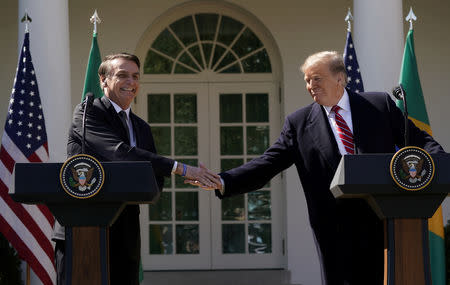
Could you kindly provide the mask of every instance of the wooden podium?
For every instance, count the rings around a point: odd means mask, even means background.
[[[60,170],[64,163],[16,163],[15,167],[14,182],[10,195],[17,202],[32,204],[46,204],[60,224],[66,227],[66,285],[94,284],[109,285],[109,264],[108,227],[111,226],[126,205],[132,203],[154,203],[159,197],[159,193],[152,167],[150,162],[102,162],[105,177],[103,186],[94,197],[83,199],[78,199],[66,193],[60,183]]]
[[[390,165],[393,154],[362,154],[360,155],[347,155],[343,156],[331,184],[331,191],[336,198],[365,198],[381,220],[385,220],[385,267],[384,284],[391,285],[431,285],[431,278],[429,256],[428,233],[428,224],[427,219],[431,218],[450,191],[450,154],[431,154],[435,167],[434,179],[425,189],[414,191],[407,191],[396,185],[390,174]]]

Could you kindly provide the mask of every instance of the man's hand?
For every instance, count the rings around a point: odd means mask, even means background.
[[[201,182],[197,180],[193,180],[187,179],[183,182],[186,184],[190,184],[194,186],[196,186],[202,188],[202,189],[210,191],[210,190],[214,190],[219,189],[217,190],[222,190],[223,185],[220,183],[213,187],[210,187],[204,184],[200,183]]]
[[[200,161],[199,167],[195,167],[187,165],[187,169],[185,177],[187,179],[183,182],[196,186],[200,187],[206,190],[222,189],[222,185],[220,180],[220,176],[216,174],[208,169]]]

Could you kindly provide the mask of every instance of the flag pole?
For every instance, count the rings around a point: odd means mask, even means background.
[[[21,20],[22,23],[25,23],[25,33],[29,33],[29,23],[33,22],[32,21],[31,16],[30,18],[26,10],[25,13],[22,19]],[[28,262],[26,262],[26,285],[30,285],[30,266]]]
[[[351,21],[353,21],[353,18],[350,8],[348,8],[348,12],[345,18],[345,20],[347,23],[347,31],[350,32],[351,32]]]

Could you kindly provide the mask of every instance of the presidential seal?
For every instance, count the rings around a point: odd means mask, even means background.
[[[98,193],[103,185],[105,176],[103,167],[97,159],[89,155],[84,154],[80,154],[71,157],[64,163],[60,171],[60,182],[66,193],[75,198],[84,199],[92,197]]]
[[[433,178],[435,169],[433,160],[429,154],[423,149],[418,147],[410,146],[401,149],[395,153],[391,161],[390,168],[390,172],[393,179],[396,184],[403,189],[410,191],[417,191],[423,189],[429,185]]]

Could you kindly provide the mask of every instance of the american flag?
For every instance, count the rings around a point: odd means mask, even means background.
[[[347,73],[348,78],[348,82],[347,87],[352,91],[357,93],[364,92],[364,88],[363,83],[357,58],[355,49],[350,31],[348,31],[347,34],[346,44],[344,54],[344,61]]]
[[[16,162],[43,162],[48,160],[48,146],[43,113],[34,69],[29,48],[29,33],[26,32],[19,60],[9,105],[7,117],[1,143],[0,156],[0,231],[17,251],[21,259],[27,262],[31,268],[44,285],[55,284],[56,276],[54,262],[54,251],[51,241],[51,235],[54,222],[54,218],[46,206],[42,205],[27,205],[14,202],[7,192],[13,179],[12,172]]]

